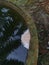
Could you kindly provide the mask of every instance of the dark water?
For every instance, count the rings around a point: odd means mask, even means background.
[[[13,59],[7,60],[6,58],[11,52],[12,51],[15,49],[17,49],[21,44],[21,36],[27,28],[25,21],[21,15],[17,12],[12,9],[5,6],[0,6],[0,65],[24,65],[24,63],[17,60],[11,60]]]

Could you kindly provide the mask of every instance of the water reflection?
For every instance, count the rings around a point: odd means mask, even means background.
[[[21,17],[23,16],[19,15],[19,13],[18,13],[13,10],[9,8],[4,6],[0,6],[0,65],[15,65],[13,64],[18,65],[24,65],[24,64],[26,60],[28,50],[23,46],[21,40],[21,36],[24,32],[25,31],[27,30],[27,27],[25,23],[24,24],[25,20]]]
[[[20,45],[16,50],[15,48],[12,52],[11,50],[11,54],[10,52],[6,59],[9,60],[17,60],[25,63],[27,54],[27,49],[22,46],[24,45]]]
[[[10,10],[6,8],[3,8],[2,7],[1,12],[6,13]]]

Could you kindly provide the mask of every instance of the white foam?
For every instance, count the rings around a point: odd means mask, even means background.
[[[21,40],[21,41],[24,47],[28,49],[29,49],[30,39],[30,33],[28,28],[24,33],[23,35],[22,33]]]

